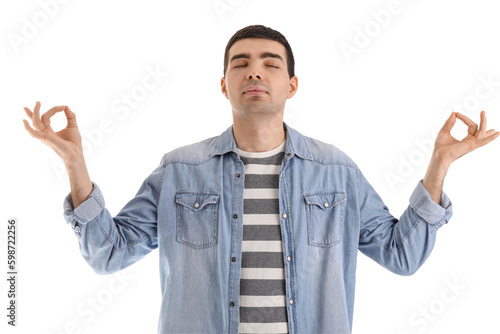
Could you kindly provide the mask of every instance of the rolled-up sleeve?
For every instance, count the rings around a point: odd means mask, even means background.
[[[64,212],[64,219],[73,229],[78,241],[81,253],[84,258],[94,271],[100,274],[110,274],[125,268],[136,262],[158,246],[157,241],[157,209],[161,188],[162,177],[165,167],[162,162],[144,181],[134,198],[128,202],[114,218],[105,207],[104,197],[98,185],[92,181],[93,190],[87,199],[75,209],[70,192],[65,198],[63,204]]]
[[[444,224],[448,222],[452,215],[452,203],[443,190],[441,193],[440,204],[435,203],[426,189],[423,185],[423,180],[420,180],[417,185],[410,198],[410,205],[413,210],[415,210],[416,214],[428,223],[432,225],[432,232],[434,232]]]
[[[65,221],[70,224],[79,239],[81,236],[81,232],[80,225],[86,224],[90,221],[94,220],[97,215],[105,208],[105,204],[103,196],[100,189],[96,183],[92,182],[93,189],[88,198],[75,209],[72,199],[71,193],[68,194],[65,199],[63,204]]]
[[[362,173],[358,170],[358,198],[360,226],[360,232],[359,247],[360,251],[394,273],[402,275],[410,275],[416,272],[430,255],[435,243],[437,230],[449,221],[452,215],[452,203],[443,190],[439,204],[435,203],[420,180],[410,197],[408,207],[398,219],[391,214],[382,200],[365,178]]]

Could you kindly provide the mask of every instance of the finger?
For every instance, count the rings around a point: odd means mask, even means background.
[[[482,138],[477,140],[476,143],[476,147],[480,147],[485,145],[489,143],[494,140],[500,136],[500,132],[495,132],[495,133],[487,137]]]
[[[485,136],[488,136],[496,132],[495,131],[494,129],[491,129],[489,130],[485,133]]]
[[[65,106],[65,109],[64,109],[67,120],[67,126],[70,127],[75,127],[77,126],[76,119],[76,114],[70,110],[71,109],[67,106]]]
[[[24,108],[24,109],[27,115],[30,119],[31,121],[33,117],[33,114],[31,110],[29,108],[25,107]]]
[[[45,127],[48,127],[50,124],[50,118],[56,113],[65,109],[65,106],[57,106],[50,109],[42,115],[41,120]]]
[[[479,131],[483,131],[482,132],[486,131],[487,127],[487,121],[485,113],[485,111],[481,111],[480,116],[480,122]]]
[[[42,140],[40,139],[45,139],[45,134],[41,132],[35,130],[29,125],[28,121],[27,121],[23,119],[23,121],[25,128],[29,133],[32,137],[36,138]]]
[[[449,133],[452,129],[455,123],[456,119],[456,114],[457,113],[453,112],[452,113],[448,119],[447,119],[445,123],[441,129],[441,131],[443,131]]]
[[[41,123],[39,111],[40,111],[40,107],[41,105],[39,101],[37,101],[34,109],[33,118],[32,120],[34,128],[38,130],[43,130],[43,124]]]
[[[475,123],[466,116],[457,112],[457,118],[458,118],[464,122],[468,127],[468,132],[470,135],[474,135],[477,130],[478,127],[476,123]]]

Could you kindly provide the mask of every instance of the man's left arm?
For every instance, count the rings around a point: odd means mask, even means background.
[[[500,132],[491,129],[486,131],[487,123],[486,116],[483,110],[480,116],[480,127],[466,116],[455,112],[453,112],[447,120],[438,134],[429,166],[422,182],[434,202],[440,205],[441,194],[445,177],[451,163],[460,157],[476,149],[489,143],[498,137]],[[464,122],[468,127],[468,134],[460,141],[454,138],[450,133],[455,123],[457,118]]]
[[[436,231],[448,221],[452,215],[452,205],[450,199],[442,190],[445,175],[450,165],[453,161],[477,148],[485,145],[498,137],[499,133],[492,130],[486,131],[486,116],[482,111],[480,128],[466,116],[453,112],[438,134],[430,164],[424,179],[418,183],[410,198],[409,205],[399,219],[393,216],[385,205],[380,197],[371,186],[361,172],[357,170],[357,202],[359,206],[360,226],[359,250],[366,255],[393,272],[402,275],[411,275],[423,264],[432,251],[436,237]],[[460,141],[452,137],[450,132],[455,122],[457,117],[468,125],[468,135]]]

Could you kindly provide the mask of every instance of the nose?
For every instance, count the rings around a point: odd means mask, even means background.
[[[258,74],[249,74],[248,79],[250,80],[257,79],[261,80],[261,76]]]
[[[252,66],[247,76],[248,80],[253,80],[257,79],[261,80],[262,78],[260,71],[258,66]]]

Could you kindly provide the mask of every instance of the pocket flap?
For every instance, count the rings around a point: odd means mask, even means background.
[[[304,197],[307,204],[314,205],[318,207],[323,210],[327,210],[331,209],[340,203],[346,201],[346,195],[344,192],[326,191],[322,191],[320,192],[316,192],[312,193],[304,194]]]
[[[186,206],[194,211],[198,211],[202,209],[206,206],[210,204],[216,204],[218,200],[219,196],[218,194],[210,193],[181,192],[176,193],[176,203]]]

